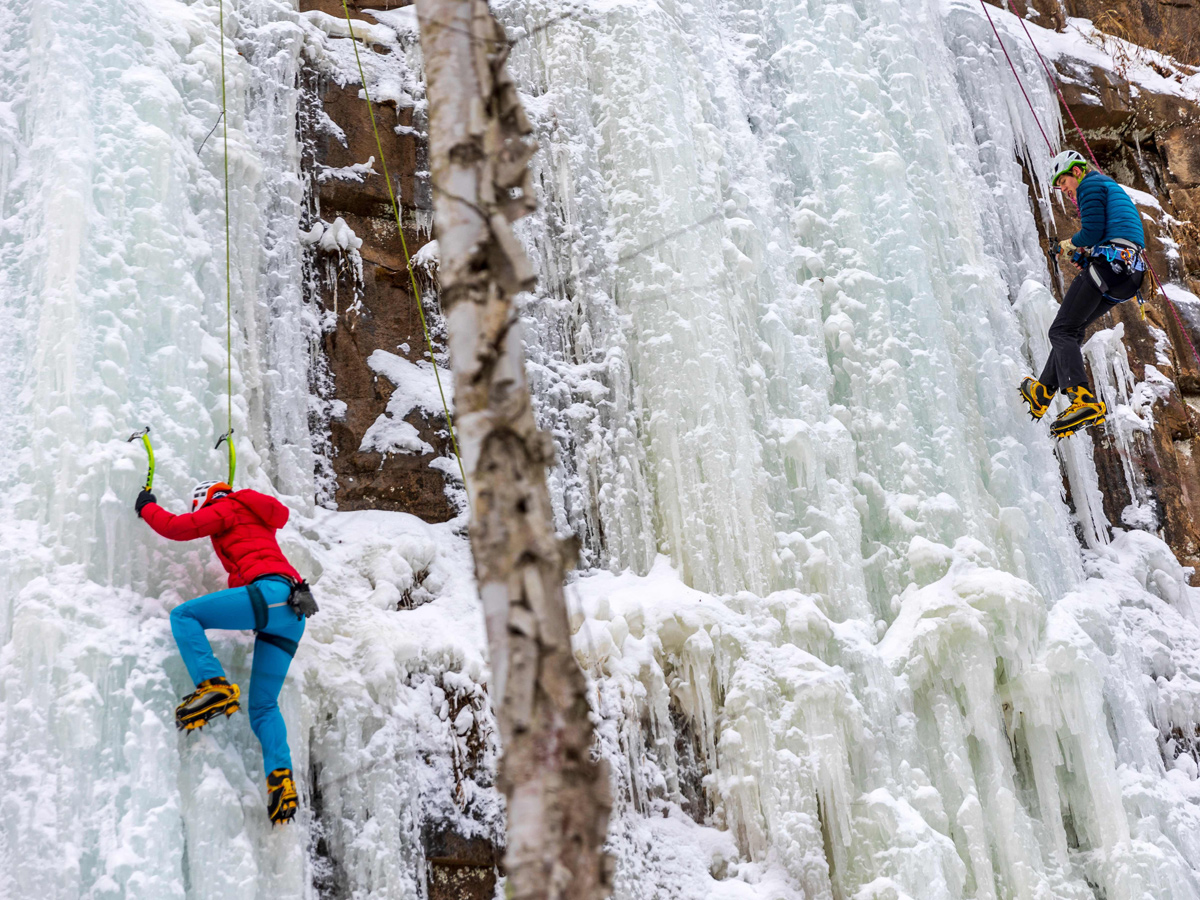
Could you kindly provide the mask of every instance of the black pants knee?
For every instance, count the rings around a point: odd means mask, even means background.
[[[1049,340],[1052,348],[1039,380],[1050,392],[1088,385],[1081,347],[1087,327],[1110,310],[1118,302],[1105,297],[1086,270],[1078,275],[1072,283],[1049,330]],[[1109,285],[1109,294],[1124,298],[1132,297],[1140,286],[1143,273],[1121,276],[1116,275],[1104,259],[1096,259],[1092,263],[1105,283]]]

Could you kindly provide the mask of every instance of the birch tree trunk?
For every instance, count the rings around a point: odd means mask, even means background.
[[[535,425],[513,295],[534,287],[534,272],[509,223],[536,208],[527,165],[536,149],[532,131],[506,67],[510,43],[484,0],[416,0],[429,101],[429,131],[441,302],[447,321],[454,378],[458,437],[473,505],[470,537],[485,614],[503,751],[498,784],[508,800],[506,867],[510,897],[520,900],[600,900],[610,894],[612,865],[603,849],[611,805],[607,766],[592,759],[593,734],[584,678],[573,656],[563,588],[564,572],[574,564],[574,547],[556,538],[545,469],[553,462],[554,442]]]

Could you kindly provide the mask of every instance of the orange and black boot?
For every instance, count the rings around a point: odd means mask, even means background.
[[[298,803],[297,793],[290,768],[280,768],[272,771],[267,778],[268,802],[268,813],[272,824],[288,824],[296,814]]]
[[[189,731],[203,727],[210,719],[222,714],[229,716],[239,709],[240,689],[236,684],[230,684],[224,676],[204,680],[198,685],[196,691],[186,696],[176,709],[176,720],[177,728]]]
[[[1028,404],[1031,416],[1036,421],[1041,419],[1047,411],[1053,399],[1054,393],[1033,377],[1025,377],[1021,383],[1018,390],[1023,400]]]
[[[1095,397],[1086,386],[1070,387],[1067,392],[1071,399],[1071,403],[1059,416],[1050,427],[1051,435],[1057,438],[1067,438],[1083,427],[1104,422],[1106,414],[1106,405]]]

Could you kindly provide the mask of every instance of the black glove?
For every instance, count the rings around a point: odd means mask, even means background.
[[[298,619],[310,617],[319,611],[318,605],[312,595],[309,585],[302,580],[293,590],[288,602],[289,605],[297,615]]]
[[[138,516],[141,517],[142,511],[145,506],[151,503],[156,503],[156,497],[150,490],[143,489],[139,494],[135,502],[135,510]]]

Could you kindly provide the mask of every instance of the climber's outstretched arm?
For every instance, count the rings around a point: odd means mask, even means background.
[[[140,515],[155,532],[166,538],[177,541],[186,541],[218,534],[230,528],[234,523],[234,512],[230,503],[218,503],[207,506],[193,513],[173,515],[154,502],[148,502],[141,508]]]

